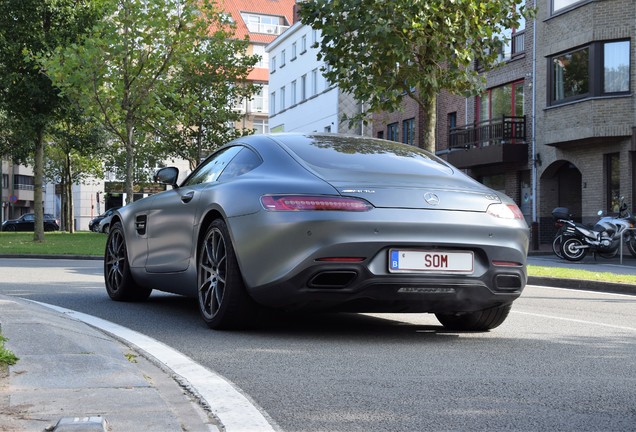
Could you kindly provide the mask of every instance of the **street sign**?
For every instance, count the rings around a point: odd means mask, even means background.
[[[9,201],[13,204],[14,204],[18,201],[18,197],[16,195],[12,195],[9,197]]]

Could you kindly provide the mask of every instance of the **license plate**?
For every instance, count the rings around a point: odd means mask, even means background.
[[[409,250],[399,249],[391,249],[389,255],[389,268],[390,272],[415,272],[445,274],[469,274],[474,272],[474,254],[470,251],[461,252],[441,251]]]

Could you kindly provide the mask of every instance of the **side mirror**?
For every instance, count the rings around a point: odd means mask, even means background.
[[[154,177],[154,181],[158,183],[163,184],[169,185],[176,189],[178,187],[177,183],[177,179],[179,174],[179,169],[175,167],[166,167],[158,170]]]

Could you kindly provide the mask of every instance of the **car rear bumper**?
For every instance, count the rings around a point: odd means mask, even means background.
[[[474,311],[512,302],[519,297],[527,281],[526,264],[529,231],[523,221],[503,221],[482,213],[450,211],[375,210],[366,214],[352,215],[349,221],[342,213],[336,216],[331,212],[291,215],[270,214],[258,219],[261,224],[251,224],[250,216],[231,220],[235,235],[234,244],[248,291],[257,302],[271,307],[294,308],[324,308],[363,311],[463,312]],[[471,251],[474,256],[474,269],[470,274],[392,273],[389,269],[389,255],[392,248],[462,252]],[[337,262],[338,257],[360,258],[360,263]],[[324,258],[336,258],[336,261],[325,262]],[[259,231],[253,230],[250,226],[259,226]]]
[[[271,307],[291,309],[309,308],[314,309],[335,309],[356,312],[469,312],[511,303],[520,296],[526,284],[527,278],[525,266],[492,269],[478,277],[450,275],[374,275],[364,264],[341,266],[343,265],[317,265],[306,269],[288,280],[278,281],[268,285],[250,289],[250,294],[258,303]]]

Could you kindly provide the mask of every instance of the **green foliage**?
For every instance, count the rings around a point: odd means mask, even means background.
[[[207,129],[224,126],[222,122],[233,119],[226,111],[230,111],[234,96],[243,91],[239,83],[257,59],[244,55],[245,43],[231,39],[232,33],[216,4],[208,1],[190,0],[99,0],[106,15],[79,44],[60,45],[52,56],[40,58],[48,74],[67,96],[79,103],[87,113],[99,120],[121,145],[115,148],[122,156],[126,165],[118,168],[125,178],[125,191],[131,200],[136,168],[149,165],[148,154],[159,159],[167,153],[182,154],[173,146],[181,138],[176,130],[186,134],[202,125]],[[117,165],[120,159],[116,154],[110,162]],[[192,144],[192,139],[186,139],[185,146]]]
[[[302,22],[322,31],[319,56],[328,66],[325,75],[328,80],[365,103],[369,112],[396,111],[405,97],[413,98],[431,119],[435,118],[435,97],[443,89],[462,95],[476,94],[482,91],[484,82],[475,67],[475,62],[487,69],[494,66],[502,40],[502,30],[517,27],[524,9],[522,0],[481,1],[471,0],[307,0],[300,10]],[[434,136],[434,123],[429,138]]]
[[[0,334],[0,366],[15,365],[19,359],[14,353],[4,347],[4,343],[8,340]]]
[[[31,157],[34,162],[34,203],[42,202],[43,166],[45,136],[48,128],[55,120],[58,110],[69,101],[59,96],[59,91],[42,71],[33,55],[46,55],[56,46],[68,44],[78,39],[82,31],[96,16],[89,0],[3,0],[0,4],[0,126],[3,130],[0,134],[0,153],[12,157],[15,161],[22,162]],[[40,241],[43,237],[43,214],[41,206],[35,205],[36,224],[34,239]]]

